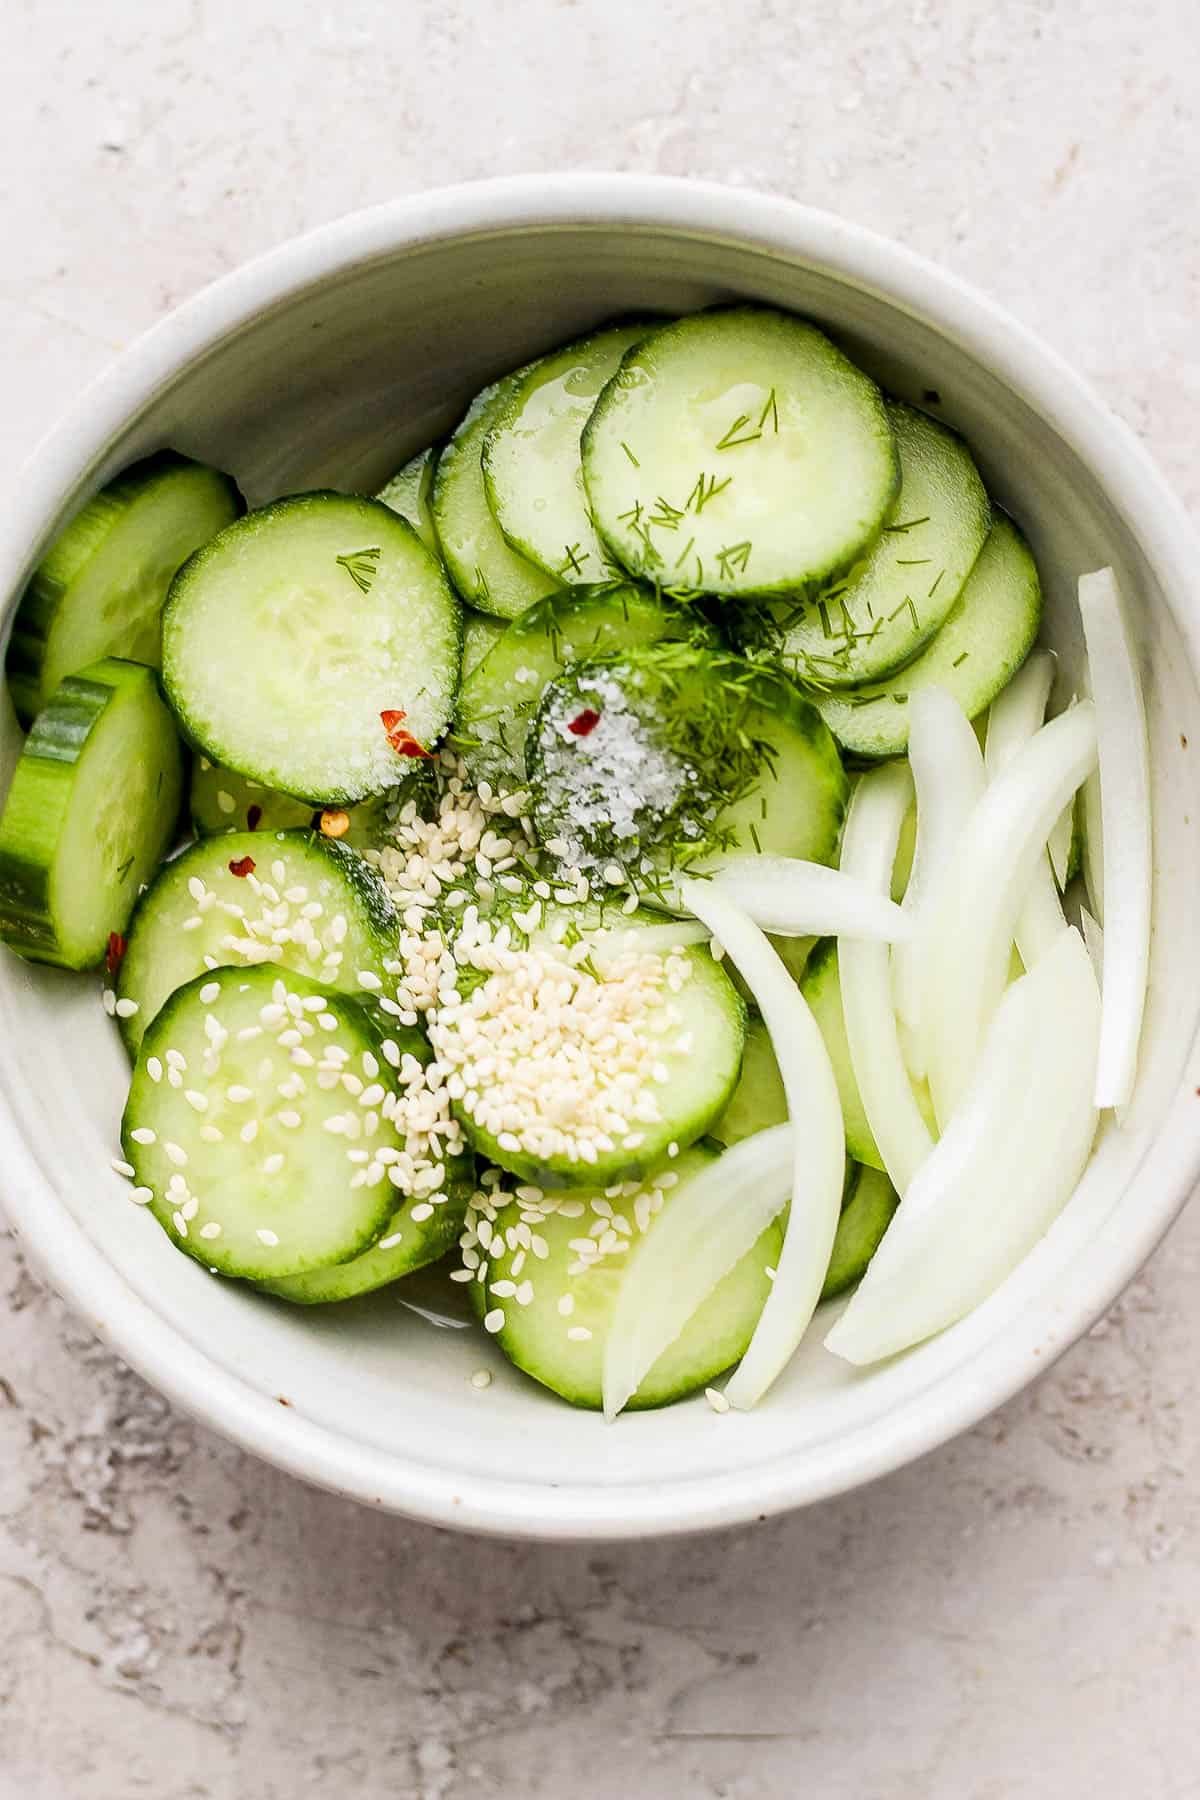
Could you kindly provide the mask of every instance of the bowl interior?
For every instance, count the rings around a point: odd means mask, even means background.
[[[812,315],[897,394],[936,411],[968,435],[993,493],[1031,535],[1048,595],[1047,633],[1070,684],[1079,661],[1072,586],[1079,571],[1112,561],[1126,587],[1144,661],[1153,742],[1157,895],[1152,985],[1140,1087],[1125,1130],[1108,1132],[1075,1198],[1042,1244],[991,1302],[960,1327],[889,1366],[859,1375],[822,1352],[818,1329],[768,1402],[754,1416],[716,1419],[702,1400],[604,1427],[515,1375],[477,1332],[420,1316],[392,1292],[330,1311],[298,1312],[211,1278],[175,1251],[108,1172],[128,1071],[93,984],[0,959],[6,1102],[15,1129],[73,1220],[136,1295],[178,1334],[179,1348],[327,1432],[386,1497],[388,1470],[405,1471],[405,1505],[422,1511],[421,1484],[490,1495],[488,1520],[518,1530],[623,1528],[604,1495],[642,1495],[641,1519],[661,1526],[699,1522],[723,1481],[741,1513],[836,1487],[885,1466],[915,1418],[924,1444],[1025,1379],[1133,1270],[1104,1252],[1130,1238],[1134,1263],[1148,1247],[1126,1223],[1154,1182],[1178,1181],[1173,1170],[1132,1179],[1179,1100],[1198,1015],[1190,977],[1200,963],[1200,852],[1188,740],[1200,747],[1200,708],[1193,652],[1163,590],[1171,584],[1144,529],[1004,367],[871,283],[800,257],[690,229],[568,223],[496,230],[377,253],[277,302],[174,373],[113,442],[81,450],[60,517],[119,466],[165,442],[232,470],[251,502],[322,484],[369,492],[408,455],[447,427],[482,382],[610,315],[640,309],[680,311],[741,295]],[[496,1378],[482,1394],[468,1380],[483,1366]]]

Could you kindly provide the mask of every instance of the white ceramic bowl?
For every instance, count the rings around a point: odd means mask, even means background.
[[[128,1071],[91,982],[0,961],[0,1149],[5,1207],[50,1279],[115,1349],[176,1402],[234,1440],[303,1477],[364,1501],[439,1523],[534,1537],[611,1537],[696,1529],[764,1515],[852,1488],[930,1449],[1014,1393],[1092,1323],[1134,1273],[1187,1198],[1200,1164],[1200,813],[1192,767],[1200,751],[1200,627],[1194,594],[1197,553],[1186,519],[1139,446],[1056,356],[978,294],[902,249],[835,218],[754,193],[669,180],[588,175],[517,179],[450,189],[359,214],[281,248],[205,290],[131,348],[44,443],[8,497],[0,526],[0,590],[13,602],[42,547],[86,494],[137,456],[166,443],[231,469],[252,501],[319,484],[370,489],[404,457],[445,429],[481,383],[611,314],[748,296],[813,315],[896,392],[916,401],[935,388],[945,416],[969,436],[992,490],[1030,532],[1048,590],[1047,633],[1070,667],[1078,654],[1072,586],[1079,571],[1111,561],[1129,593],[1146,670],[1153,748],[1157,889],[1152,986],[1138,1093],[1126,1129],[1109,1133],[1062,1218],[1001,1291],[962,1325],[886,1367],[858,1374],[823,1353],[818,1331],[756,1414],[716,1418],[702,1400],[605,1426],[516,1377],[474,1332],[434,1330],[388,1296],[323,1313],[292,1311],[213,1279],[176,1252],[108,1170]],[[497,1376],[485,1393],[468,1382],[482,1364]]]

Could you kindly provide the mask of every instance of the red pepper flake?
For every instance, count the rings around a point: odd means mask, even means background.
[[[574,736],[583,737],[590,735],[600,721],[600,713],[590,708],[585,708],[573,719],[568,722],[567,728]]]
[[[251,804],[247,811],[247,827],[251,832],[256,830],[262,818],[262,807],[256,804]]]
[[[433,754],[422,745],[402,724],[407,715],[403,710],[384,710],[380,716],[389,744],[397,754],[409,757],[430,758]]]
[[[230,861],[228,867],[231,874],[238,878],[245,878],[255,871],[256,865],[254,859],[247,855],[239,859]]]
[[[127,950],[127,940],[122,934],[114,932],[109,934],[105,961],[107,972],[111,975],[116,975]]]

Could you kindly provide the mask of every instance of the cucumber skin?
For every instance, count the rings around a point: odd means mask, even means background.
[[[130,505],[157,478],[185,468],[204,469],[227,494],[233,519],[246,511],[246,502],[231,478],[171,450],[162,450],[132,465],[87,501],[79,513],[62,529],[34,571],[19,603],[7,652],[6,673],[13,704],[22,725],[28,727],[49,698],[43,691],[41,678],[46,644],[64,597]]]
[[[63,947],[51,916],[51,892],[58,842],[75,770],[85,752],[88,739],[109,706],[135,683],[153,686],[167,725],[171,717],[158,692],[153,672],[140,665],[109,658],[62,682],[50,704],[38,717],[22,749],[0,825],[0,932],[8,946],[26,959],[74,970],[96,967],[104,953],[103,941],[86,957]],[[174,787],[174,804],[167,809],[165,826],[150,846],[149,867],[155,866],[167,850],[179,810],[183,784],[182,754],[176,749],[174,770],[164,769],[162,779]],[[124,933],[136,902],[136,887],[132,888],[128,912],[110,919],[106,932]]]
[[[237,833],[200,839],[162,867],[158,875],[138,898],[126,927],[129,943],[117,982],[118,997],[137,998],[128,992],[127,983],[136,963],[132,955],[139,923],[152,917],[163,882],[186,882],[190,874],[207,875],[215,864],[223,869],[240,855],[249,854],[265,859],[267,848],[298,839],[331,861],[339,875],[352,887],[378,939],[380,957],[396,955],[399,919],[381,880],[358,853],[321,834],[301,829],[276,832]],[[137,1058],[142,1041],[152,1021],[139,1014],[116,1020],[131,1061]],[[293,972],[276,970],[290,980]]]
[[[545,1163],[532,1156],[502,1148],[493,1134],[479,1128],[456,1102],[453,1108],[469,1140],[483,1159],[524,1180],[548,1190],[590,1188],[643,1179],[663,1164],[668,1141],[677,1142],[682,1153],[702,1138],[727,1107],[740,1079],[741,1048],[723,1086],[713,1100],[682,1125],[677,1123],[655,1137],[656,1126],[644,1126],[646,1142],[632,1153],[616,1150],[594,1163]],[[706,946],[684,952],[713,984],[744,1047],[747,1013],[746,1003],[720,965],[712,961]]]
[[[765,1267],[778,1265],[783,1241],[782,1213],[711,1293],[681,1334],[653,1367],[623,1411],[652,1410],[679,1401],[700,1390],[739,1360],[747,1348],[758,1314],[739,1332],[726,1327],[723,1335],[712,1327],[727,1313],[729,1291],[743,1281],[746,1267],[760,1260],[763,1270],[761,1304],[765,1304],[770,1288]],[[494,1339],[510,1362],[524,1374],[571,1405],[586,1411],[599,1411],[603,1406],[599,1378],[587,1383],[555,1369],[553,1381],[544,1359],[533,1355],[506,1323],[511,1301],[504,1301],[506,1324]],[[488,1297],[492,1278],[500,1272],[494,1263],[487,1283],[473,1281],[467,1285],[471,1307],[480,1323],[495,1300]],[[708,1352],[704,1360],[691,1363],[686,1372],[677,1367],[679,1348],[695,1334]],[[707,1163],[720,1149],[706,1141],[685,1152],[674,1166],[685,1180],[688,1160]],[[590,1361],[597,1355],[592,1344],[576,1347],[565,1341],[563,1348],[564,1364],[578,1347]],[[549,1262],[536,1262],[533,1269],[546,1279]],[[560,1277],[568,1292],[569,1281],[595,1279],[588,1276],[574,1278]],[[510,1252],[505,1252],[502,1265],[506,1272]],[[564,1329],[568,1320],[558,1321]]]
[[[837,1298],[861,1280],[899,1205],[899,1198],[885,1174],[871,1167],[860,1166],[855,1172],[852,1188],[843,1206],[819,1303]]]

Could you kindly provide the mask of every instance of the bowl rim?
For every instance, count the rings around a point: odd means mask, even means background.
[[[309,1421],[208,1359],[131,1290],[66,1209],[36,1149],[25,1141],[3,1100],[0,1133],[6,1211],[49,1281],[119,1355],[181,1408],[248,1450],[319,1487],[432,1524],[518,1538],[596,1540],[682,1533],[755,1520],[847,1491],[902,1466],[974,1424],[1041,1372],[1102,1315],[1181,1211],[1200,1172],[1200,1109],[1181,1110],[1180,1090],[1125,1188],[1143,1187],[1139,1207],[1122,1206],[1120,1235],[1106,1233],[1089,1247],[1066,1294],[1036,1296],[945,1383],[811,1457],[800,1450],[738,1470],[644,1485],[561,1487],[444,1470],[358,1442]],[[1070,444],[1131,522],[1160,577],[1195,671],[1200,671],[1200,617],[1176,605],[1195,566],[1197,541],[1187,514],[1140,442],[1061,356],[997,304],[952,273],[862,226],[791,200],[741,187],[669,177],[592,172],[506,177],[439,188],[352,213],[269,250],[203,288],[124,350],[40,441],[21,473],[22,508],[0,528],[0,571],[26,571],[64,504],[165,385],[228,333],[334,274],[419,245],[510,231],[588,225],[650,229],[728,241],[815,263],[844,281],[882,292],[988,365]],[[1186,1072],[1196,1069],[1194,1038]],[[1144,1179],[1153,1158],[1158,1181]]]

